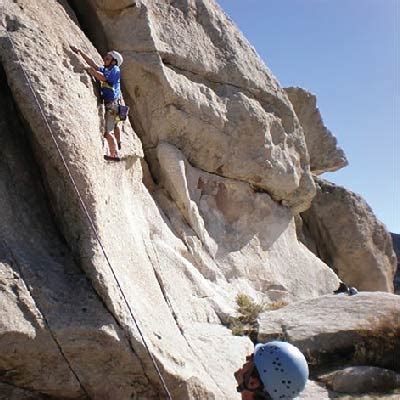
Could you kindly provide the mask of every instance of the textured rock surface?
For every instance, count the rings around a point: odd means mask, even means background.
[[[315,174],[321,174],[324,172],[335,171],[348,165],[348,162],[342,149],[337,146],[337,141],[335,137],[327,128],[324,124],[319,110],[316,104],[317,103],[316,96],[299,87],[288,87],[285,91],[294,108],[296,114],[304,131],[306,143],[310,158],[310,170]]]
[[[358,195],[342,187],[321,179],[316,179],[317,189],[317,194],[312,203],[312,207],[301,215],[306,228],[303,232],[308,238],[304,244],[313,243],[310,247],[322,260],[330,266],[347,285],[354,286],[360,290],[375,290],[393,292],[393,280],[396,264],[396,259],[393,249],[392,240],[384,225],[378,221],[368,204]]]
[[[308,156],[303,133],[291,104],[273,76],[237,29],[212,0],[193,1],[189,0],[180,0],[172,2],[142,0],[116,12],[110,12],[101,0],[89,0],[91,8],[79,1],[73,2],[85,21],[87,28],[97,40],[99,48],[105,42],[121,51],[126,60],[123,69],[128,100],[136,112],[135,126],[143,141],[145,149],[154,148],[160,141],[166,141],[181,149],[191,164],[205,171],[249,183],[298,210],[307,208],[315,192],[314,185],[309,170]],[[101,38],[98,32],[100,24],[107,38]]]
[[[392,240],[393,242],[393,246],[397,259],[397,267],[394,279],[394,291],[396,294],[400,294],[400,234],[391,233]]]
[[[307,298],[332,291],[337,286],[337,276],[296,240],[290,209],[273,201],[262,189],[267,181],[276,182],[268,190],[294,207],[304,207],[314,193],[301,128],[284,94],[244,40],[211,2],[191,3],[186,16],[185,1],[153,9],[144,2],[121,10],[114,2],[99,1],[99,15],[111,24],[107,18],[122,18],[120,27],[129,27],[123,36],[133,42],[123,43],[120,33],[105,24],[126,57],[126,86],[134,85],[134,122],[147,148],[151,166],[160,181],[160,188],[154,188],[154,197],[166,212],[161,210],[142,183],[141,143],[129,123],[124,124],[124,149],[127,160],[119,164],[105,164],[102,159],[102,110],[97,101],[97,86],[87,76],[79,59],[69,48],[70,43],[87,50],[96,60],[101,60],[96,51],[85,38],[65,1],[21,0],[6,3],[0,20],[6,24],[15,46],[0,30],[0,57],[11,95],[2,89],[1,102],[1,279],[0,345],[6,349],[0,360],[1,379],[19,387],[58,398],[157,399],[163,393],[139,333],[127,309],[129,303],[175,399],[238,399],[232,374],[251,350],[251,342],[245,338],[233,337],[221,322],[234,311],[234,298],[240,290],[263,300]],[[185,38],[176,34],[176,43],[165,37],[167,31],[163,24],[176,30],[185,20],[207,49],[198,54],[198,72],[204,74],[205,84],[174,70],[188,62],[181,55],[189,50]],[[78,200],[19,64],[25,69],[114,269],[113,277]],[[227,154],[227,174],[215,171],[217,153],[228,149],[239,155],[235,166],[232,154]],[[259,126],[255,154],[247,154],[248,166],[242,148],[251,138],[241,136]],[[257,160],[259,148],[271,150],[269,175]],[[244,55],[227,63],[222,48],[243,47]],[[163,170],[156,174],[153,169],[159,164],[165,168],[185,167],[188,171],[174,175],[181,180],[174,183],[173,172]],[[24,130],[8,100],[12,96],[22,116]],[[273,145],[260,132],[269,125],[276,142]],[[231,127],[242,114],[244,127],[238,132]],[[196,67],[195,51],[201,51],[191,45],[190,53],[191,67]],[[209,87],[210,78],[221,79],[214,92]],[[114,278],[117,277],[127,298],[125,302]],[[215,134],[220,147],[207,141]],[[208,148],[212,166],[206,165]],[[218,34],[217,24],[227,23]],[[153,39],[163,50],[154,50]],[[186,187],[184,180],[197,177]],[[263,178],[255,183],[257,170]],[[205,172],[201,168],[218,173],[219,176]],[[226,200],[226,193],[232,196],[232,203]],[[168,138],[168,146],[159,145]],[[196,22],[191,16],[197,10]],[[217,237],[226,230],[226,237]]]
[[[318,364],[335,361],[348,362],[352,361],[367,365],[370,363],[391,369],[400,369],[398,361],[400,357],[400,297],[392,294],[377,292],[366,292],[353,296],[342,296],[328,295],[315,299],[295,303],[279,310],[263,313],[259,320],[259,340],[263,342],[277,338],[283,338],[299,347],[307,356],[312,363]]]
[[[296,243],[295,230],[290,210],[277,204],[265,193],[257,193],[248,184],[204,172],[190,165],[180,150],[170,144],[162,143],[156,149],[157,166],[154,170],[161,187],[165,188],[168,194],[191,229],[185,228],[185,224],[168,205],[168,199],[160,193],[159,200],[170,219],[172,225],[198,262],[199,268],[205,276],[219,280],[227,292],[230,288],[222,283],[226,280],[244,293],[250,281],[253,288],[260,290],[270,301],[283,300],[290,301],[296,298],[314,297],[324,293],[337,282],[334,274],[329,274],[324,264],[317,261],[303,246]]]
[[[329,388],[337,392],[351,393],[388,392],[400,387],[400,375],[393,371],[381,368],[369,366],[354,366],[329,373],[320,377],[320,380],[324,382]]]

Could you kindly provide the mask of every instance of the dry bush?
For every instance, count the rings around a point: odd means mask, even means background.
[[[245,324],[250,324],[255,323],[260,313],[265,310],[265,304],[259,304],[255,302],[248,296],[244,294],[239,294],[236,298],[236,302],[238,307],[237,310],[239,314],[241,314],[238,318]]]
[[[357,332],[360,338],[355,348],[354,359],[360,362],[386,367],[400,371],[400,364],[398,360],[400,360],[400,313],[394,309],[391,313],[378,317],[371,317],[365,327],[361,327]]]
[[[242,336],[246,335],[254,339],[257,334],[257,318],[261,312],[265,311],[265,306],[262,302],[261,304],[257,303],[251,298],[245,294],[238,294],[236,298],[238,316],[229,318],[228,327],[232,330],[232,334],[238,336]]]
[[[256,303],[252,298],[245,294],[242,293],[237,295],[236,299],[238,316],[229,318],[228,323],[228,327],[232,330],[232,334],[238,336],[242,336],[246,335],[253,339],[257,338],[257,320],[261,312],[272,310],[276,310],[286,306],[288,303],[281,300],[273,302],[269,304],[263,303]]]

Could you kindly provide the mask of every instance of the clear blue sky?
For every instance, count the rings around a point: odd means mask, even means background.
[[[326,125],[333,133],[349,159],[349,166],[334,173],[326,173],[323,177],[359,194],[366,200],[380,220],[393,232],[400,233],[400,91],[399,52],[400,0],[216,0],[238,26],[283,86],[300,86],[317,95],[318,105]]]

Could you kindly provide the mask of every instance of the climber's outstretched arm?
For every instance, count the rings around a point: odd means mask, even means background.
[[[85,69],[89,74],[98,80],[104,82],[107,80],[105,77],[103,73],[97,70],[97,67],[89,67]]]
[[[79,49],[74,46],[70,45],[71,49],[77,54],[82,56],[85,61],[89,66],[94,68],[95,69],[99,68],[98,67],[94,60],[93,60],[84,53]]]

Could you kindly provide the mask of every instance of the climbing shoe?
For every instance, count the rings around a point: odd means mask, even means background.
[[[112,157],[108,155],[104,155],[104,159],[108,161],[121,161],[121,158],[117,156],[118,157]]]

